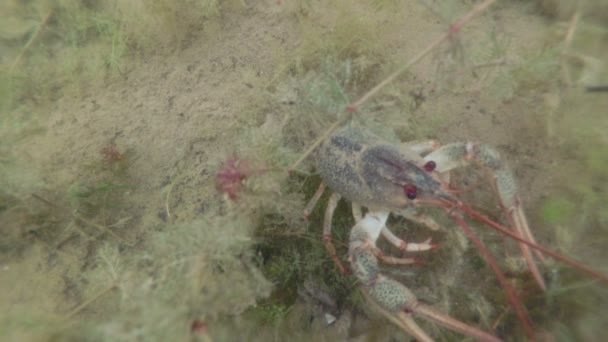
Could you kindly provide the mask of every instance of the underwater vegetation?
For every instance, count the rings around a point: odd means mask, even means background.
[[[164,0],[142,1],[10,0],[0,3],[0,291],[0,339],[10,341],[68,340],[91,341],[237,340],[247,335],[262,340],[411,340],[368,304],[355,277],[341,273],[327,252],[322,237],[323,212],[330,195],[323,195],[308,219],[303,210],[321,181],[311,156],[287,172],[351,104],[410,61],[479,2],[366,0],[355,3],[327,3],[319,1]],[[499,1],[398,76],[349,116],[354,122],[393,142],[436,138],[443,142],[474,140],[494,144],[513,166],[528,217],[540,243],[606,274],[608,181],[607,96],[601,89],[608,84],[606,61],[608,31],[601,1]],[[524,339],[526,334],[490,268],[454,222],[438,214],[439,232],[393,217],[388,223],[400,237],[419,242],[431,237],[441,248],[416,256],[424,265],[382,266],[382,272],[408,285],[424,303],[508,340]],[[517,253],[517,245],[473,222],[471,226],[496,256],[529,312],[538,336],[562,340],[597,340],[606,324],[607,287],[553,261],[541,267],[549,288],[546,294],[538,290]],[[454,182],[465,190],[461,196],[483,214],[505,222],[483,177],[463,171],[454,174]],[[346,263],[350,230],[354,223],[348,202],[341,201],[333,218],[333,239],[339,259]],[[418,322],[436,340],[462,339],[461,335],[427,322]],[[402,256],[399,250],[382,241],[378,247],[387,255]]]

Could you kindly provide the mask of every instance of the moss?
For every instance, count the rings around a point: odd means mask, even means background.
[[[354,279],[341,273],[331,259],[322,239],[322,223],[324,208],[328,199],[324,196],[309,219],[308,231],[295,234],[287,234],[288,230],[282,232],[263,223],[260,233],[264,242],[258,247],[263,259],[263,270],[267,277],[277,285],[281,293],[277,295],[287,305],[292,304],[297,294],[296,289],[308,279],[312,278],[328,285],[328,292],[339,302],[345,302],[350,294]],[[346,254],[347,248],[348,235],[353,222],[346,205],[340,205],[335,214],[332,226],[332,234],[338,257]]]
[[[547,200],[543,206],[543,217],[548,223],[553,225],[558,224],[563,224],[567,222],[571,218],[575,211],[575,204],[566,198],[556,198]]]
[[[203,21],[211,21],[220,16],[222,8],[237,9],[243,5],[238,1],[219,2],[215,0],[190,0],[177,4],[163,0],[118,2],[107,0],[82,1],[68,0],[17,3],[7,7],[6,14],[15,24],[24,28],[16,31],[14,26],[0,27],[0,38],[5,37],[4,41],[10,41],[11,48],[8,54],[13,60],[2,61],[5,67],[0,68],[0,108],[12,109],[21,101],[33,107],[71,92],[83,95],[100,84],[107,77],[123,76],[128,60],[147,51],[168,54],[186,39],[193,29],[200,29]]]
[[[336,4],[322,10],[329,11],[324,17],[334,19],[327,23],[331,27],[328,31],[322,26],[314,23],[315,18],[320,18],[314,12],[322,7],[311,6],[309,10],[314,13],[299,17],[302,33],[303,41],[298,54],[303,67],[307,70],[319,69],[319,63],[329,57],[345,60],[350,59],[354,60],[364,56],[373,60],[381,50],[380,28],[377,24],[378,16],[378,11],[374,9],[372,1],[365,1],[359,6],[352,6],[341,4]]]
[[[291,308],[285,305],[281,304],[270,304],[266,305],[259,305],[249,310],[247,314],[251,315],[262,324],[278,325],[285,317],[289,312]]]

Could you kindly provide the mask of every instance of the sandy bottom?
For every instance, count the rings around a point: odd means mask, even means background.
[[[275,1],[252,2],[240,11],[222,14],[222,19],[194,34],[171,56],[147,56],[125,66],[121,76],[113,77],[101,87],[81,90],[78,96],[60,96],[45,113],[42,123],[43,131],[19,142],[12,149],[36,180],[32,193],[53,203],[56,219],[70,222],[70,205],[65,198],[66,190],[75,183],[98,178],[89,171],[103,158],[101,149],[113,145],[129,162],[124,180],[127,184],[118,208],[112,206],[111,212],[92,215],[98,223],[108,226],[124,220],[114,231],[122,240],[91,228],[89,233],[104,240],[121,244],[121,256],[126,259],[138,253],[145,241],[173,224],[188,223],[210,212],[228,210],[225,198],[215,190],[215,175],[222,163],[236,155],[241,155],[246,132],[257,130],[294,113],[301,92],[284,70],[297,57],[304,30],[290,4],[277,5]],[[606,253],[595,243],[575,248],[563,244],[542,214],[544,200],[569,193],[564,183],[584,167],[584,151],[570,150],[569,156],[564,151],[567,128],[561,124],[560,118],[571,113],[556,112],[552,104],[561,96],[553,86],[522,85],[503,75],[545,43],[555,26],[517,1],[496,5],[489,14],[472,22],[455,45],[446,44],[394,82],[401,95],[416,105],[403,111],[403,121],[395,127],[411,135],[410,139],[431,138],[444,142],[461,141],[480,141],[497,147],[512,167],[520,187],[522,200],[539,243],[569,253],[594,265],[605,267],[601,262]],[[96,257],[96,246],[81,239],[70,240],[68,233],[60,246],[50,247],[35,239],[18,254],[0,258],[0,307],[16,313],[29,311],[38,315],[62,317],[91,297],[83,288],[90,285],[82,276]],[[423,6],[414,4],[399,9],[401,24],[385,37],[387,64],[378,68],[378,72],[386,74],[406,61],[444,31],[445,23]],[[573,104],[586,102],[589,108],[608,108],[605,94],[592,97],[579,93],[569,95]],[[489,33],[492,29],[500,33],[498,39],[509,44],[503,56],[493,57]],[[583,222],[590,213],[576,213],[581,231],[602,231],[598,223]],[[111,308],[93,303],[88,317],[106,317]],[[329,12],[318,17],[320,28],[331,30],[334,13]],[[469,195],[472,200],[487,200],[489,187],[483,185],[472,188],[487,195]],[[393,98],[390,86],[380,97],[389,108]],[[567,322],[548,323],[543,316],[543,327],[568,326]],[[496,211],[495,204],[480,204],[485,213]],[[605,297],[588,309],[597,313]],[[545,271],[550,275],[558,269],[551,266]],[[450,243],[439,233],[441,243]],[[494,88],[496,82],[510,83]],[[374,326],[388,323],[378,319]],[[588,280],[582,276],[576,285]],[[19,222],[9,225],[18,230]],[[366,90],[360,88],[354,98]]]

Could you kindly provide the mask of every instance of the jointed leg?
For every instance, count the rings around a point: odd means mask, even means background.
[[[414,258],[398,258],[390,256],[386,256],[380,249],[376,248],[373,251],[376,257],[381,261],[387,264],[394,265],[404,265],[417,264],[421,264],[422,262]]]
[[[327,249],[330,256],[342,273],[346,274],[350,274],[351,272],[347,270],[338,257],[334,246],[332,242],[331,226],[334,212],[341,197],[338,193],[332,193],[329,199],[325,213],[324,221],[323,226],[323,239]]]
[[[360,281],[363,293],[370,303],[384,316],[420,341],[433,341],[417,324],[411,316],[420,316],[483,341],[497,342],[499,339],[486,332],[465,324],[418,301],[414,293],[398,281],[382,274],[377,262],[375,242],[385,225],[388,217],[388,212],[370,212],[351,229],[349,251],[349,259],[354,273]]]
[[[400,249],[404,251],[411,252],[415,252],[426,251],[438,247],[438,245],[432,244],[430,238],[421,243],[408,243],[403,240],[399,238],[393,233],[385,226],[382,230],[381,233],[391,244]]]
[[[442,145],[436,140],[430,140],[426,141],[414,141],[401,144],[403,146],[416,153],[420,155],[428,153],[438,149]]]
[[[306,220],[309,217],[312,211],[316,205],[318,201],[324,192],[326,186],[322,181],[317,190],[305,208],[304,213]]]
[[[513,175],[510,171],[501,169],[494,172],[492,176],[492,182],[494,190],[499,196],[503,208],[512,222],[510,222],[513,226],[517,228],[519,235],[532,242],[536,243],[536,242],[531,232],[525,215],[523,211],[521,200],[517,194]],[[544,255],[539,251],[535,250],[537,256],[543,263],[545,260]]]
[[[426,251],[438,247],[438,245],[430,243],[431,239],[430,238],[421,243],[408,243],[395,236],[389,229],[385,227],[382,232],[382,235],[392,244],[404,251],[413,252]],[[419,214],[414,211],[416,210],[404,210],[398,214],[407,219],[426,226],[428,228],[435,231],[439,229],[439,225],[430,217],[424,214]]]
[[[416,211],[412,210],[406,210],[399,213],[399,214],[407,219],[417,223],[421,224],[434,231],[436,231],[440,228],[438,224],[430,217],[424,214],[418,214]]]
[[[445,172],[460,166],[465,166],[472,163],[478,165],[489,172],[491,176],[491,183],[498,196],[512,227],[519,236],[531,242],[535,242],[528,225],[516,188],[514,177],[496,150],[489,146],[470,143],[455,143],[446,145],[436,151],[431,153],[424,158],[425,161],[434,161],[436,164],[436,172]],[[545,283],[539,271],[528,246],[520,242],[519,246],[531,272],[539,285],[544,291],[546,288]],[[544,261],[543,257],[539,256],[540,261]]]
[[[412,252],[426,251],[439,246],[430,243],[431,239],[430,238],[421,243],[407,243],[403,240],[399,238],[385,225],[382,229],[381,234],[394,246],[404,251]],[[424,215],[419,215],[406,211],[405,211],[399,214],[416,222],[424,224],[432,230],[436,230],[440,227],[435,223],[433,219]],[[356,224],[362,219],[361,206],[354,203],[352,205],[353,216]]]

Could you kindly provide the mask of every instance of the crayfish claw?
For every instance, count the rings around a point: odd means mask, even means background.
[[[361,287],[365,296],[378,310],[383,316],[420,341],[433,341],[430,337],[421,329],[413,319],[412,315],[422,316],[444,326],[481,340],[495,342],[500,340],[490,334],[465,324],[451,317],[441,313],[419,302],[413,292],[401,283],[380,273],[378,259],[394,263],[415,263],[414,259],[399,259],[385,256],[378,252],[375,243],[386,223],[389,214],[385,212],[370,212],[351,229],[349,248],[349,258],[353,272],[361,283]],[[428,239],[420,245],[431,248],[430,239]]]

